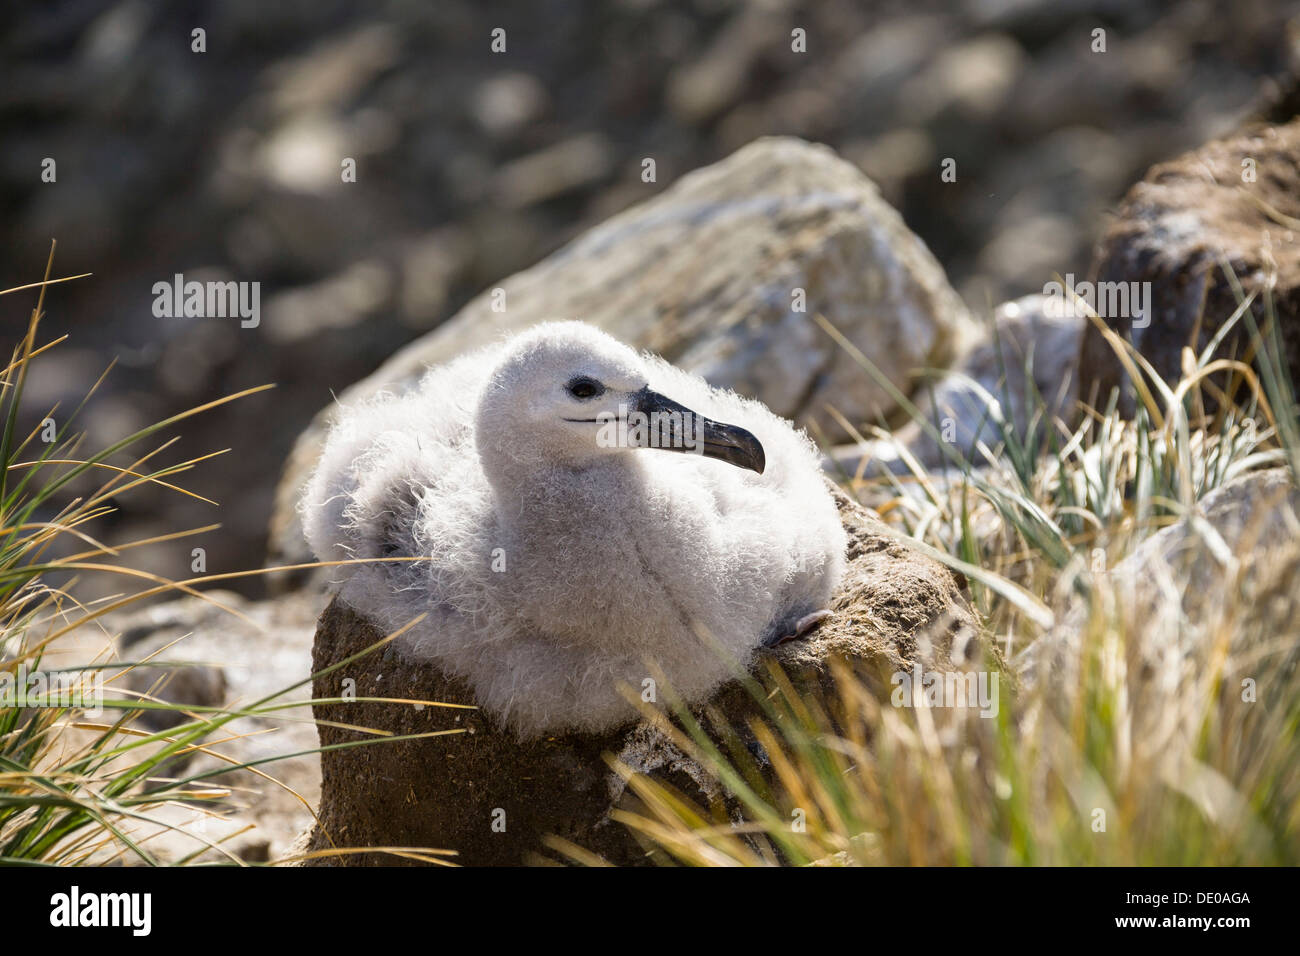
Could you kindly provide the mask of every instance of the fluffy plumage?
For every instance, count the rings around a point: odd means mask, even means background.
[[[432,662],[469,682],[479,704],[525,737],[566,730],[601,731],[634,716],[618,685],[639,688],[658,669],[681,698],[696,703],[735,673],[759,645],[790,630],[797,619],[826,606],[844,568],[845,537],[810,440],[759,403],[716,388],[650,354],[640,354],[591,326],[552,322],[429,371],[414,391],[342,408],[300,506],[309,542],[320,560],[424,555],[428,561],[353,565],[342,569],[341,597],[383,628],[396,629],[423,611],[429,617],[395,642],[403,656]],[[624,416],[648,395],[711,418],[709,452],[729,460],[650,447],[610,447],[609,416]]]

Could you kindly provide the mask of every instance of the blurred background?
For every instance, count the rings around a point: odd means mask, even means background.
[[[59,241],[55,275],[94,272],[94,277],[49,289],[42,340],[67,332],[71,340],[44,359],[27,395],[33,417],[57,402],[72,409],[113,357],[118,364],[83,417],[93,448],[190,406],[254,385],[277,382],[278,388],[184,423],[167,461],[234,448],[181,481],[222,508],[145,490],[120,497],[112,534],[123,541],[221,521],[223,528],[196,541],[157,547],[139,563],[174,578],[187,573],[191,546],[206,547],[210,573],[260,566],[274,487],[293,439],[330,398],[489,285],[533,263],[585,229],[764,134],[790,134],[830,144],[870,176],[931,248],[977,315],[1005,299],[1041,289],[1054,271],[1084,273],[1105,212],[1149,166],[1255,117],[1288,118],[1297,107],[1291,79],[1300,60],[1300,3],[1283,0],[982,0],[897,2],[680,0],[371,2],[228,0],[179,4],[74,2],[8,3],[0,30],[0,289],[40,279],[52,237]],[[152,284],[173,277],[261,282],[261,325],[245,330],[236,319],[154,318]],[[0,297],[5,344],[18,341],[35,295]],[[807,30],[808,55],[790,57],[790,30]],[[940,183],[943,158],[959,159],[958,182]],[[1097,26],[1107,30],[1107,52],[1093,54],[1088,37]],[[339,156],[356,159],[356,183],[341,182]],[[490,53],[490,32],[506,29],[507,52]],[[657,183],[641,182],[641,160],[656,159]],[[57,181],[41,182],[43,159],[56,160]],[[191,51],[193,29],[205,30],[206,53]]]

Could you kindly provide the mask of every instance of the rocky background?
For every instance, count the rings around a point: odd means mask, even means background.
[[[71,3],[11,3],[0,27],[0,288],[40,278],[51,237],[60,240],[55,274],[94,272],[93,277],[50,290],[45,334],[70,333],[31,387],[31,409],[76,402],[114,354],[119,362],[83,422],[97,443],[239,388],[275,381],[279,388],[187,423],[171,460],[232,446],[235,453],[203,467],[187,484],[223,503],[219,512],[191,500],[146,493],[120,499],[120,541],[221,521],[223,530],[203,536],[212,572],[260,565],[275,486],[294,439],[336,391],[370,373],[401,346],[441,323],[474,295],[535,262],[581,232],[765,134],[787,134],[829,144],[869,176],[929,247],[975,316],[1067,272],[1085,273],[1107,209],[1153,164],[1229,131],[1253,114],[1283,121],[1293,112],[1288,79],[1300,58],[1300,4],[1278,0],[1161,3],[1148,0],[915,0],[877,3],[714,0],[346,2]],[[255,330],[221,319],[154,319],[151,286],[174,275],[261,282],[263,319]],[[141,563],[171,577],[183,574],[192,542],[156,548]],[[15,340],[32,300],[0,297],[0,321]],[[357,182],[341,183],[339,156],[357,160]],[[489,52],[490,31],[507,30],[507,52]],[[807,30],[807,53],[791,53],[790,31]],[[44,158],[57,161],[57,182],[40,181]],[[943,159],[956,159],[957,181],[940,181]],[[192,29],[206,30],[206,53],[191,51]],[[1107,52],[1092,52],[1092,30],[1106,29]],[[642,182],[642,159],[656,160],[656,182]]]

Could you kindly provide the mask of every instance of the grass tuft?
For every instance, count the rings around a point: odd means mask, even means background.
[[[1053,418],[1042,395],[1031,394],[1029,421],[1018,425],[999,414],[997,396],[987,395],[986,439],[968,459],[948,446],[948,468],[929,472],[899,446],[908,473],[845,477],[846,487],[929,554],[966,574],[988,645],[1001,647],[1018,672],[1003,675],[996,715],[886,695],[870,688],[891,687],[890,674],[865,674],[840,664],[833,695],[818,701],[799,696],[778,672],[756,693],[763,715],[744,728],[704,729],[680,707],[664,732],[714,774],[732,801],[729,811],[699,806],[654,779],[627,775],[640,804],[619,817],[675,862],[693,865],[1112,865],[1299,864],[1300,854],[1300,628],[1300,537],[1256,556],[1234,556],[1201,520],[1192,535],[1212,557],[1199,567],[1120,564],[1160,529],[1196,513],[1198,501],[1236,478],[1266,468],[1287,468],[1292,492],[1300,475],[1300,412],[1280,349],[1273,303],[1266,290],[1259,322],[1254,294],[1238,294],[1238,308],[1202,352],[1185,351],[1180,381],[1164,383],[1138,352],[1092,316],[1128,372],[1138,410],[1124,419],[1112,394],[1100,410],[1080,404],[1073,422]],[[823,317],[820,326],[926,430],[936,427]],[[757,754],[715,742],[743,732],[758,742]],[[1245,357],[1221,354],[1234,329],[1251,345]],[[1244,539],[1267,538],[1270,528],[1252,528]]]
[[[219,574],[175,581],[132,568],[126,561],[134,547],[212,530],[212,526],[111,546],[99,541],[94,530],[112,511],[111,498],[139,487],[145,493],[195,495],[172,480],[213,456],[158,467],[150,463],[176,439],[140,453],[140,447],[190,417],[272,387],[248,389],[170,417],[86,455],[80,452],[88,437],[74,431],[78,415],[105,379],[95,382],[78,408],[63,417],[52,442],[42,425],[24,432],[22,398],[31,366],[63,340],[39,342],[46,286],[67,279],[50,279],[54,248],[43,281],[0,291],[0,295],[40,288],[25,334],[0,374],[0,657],[0,865],[157,864],[220,861],[244,865],[224,844],[235,835],[209,840],[203,822],[231,814],[233,788],[217,781],[244,770],[263,786],[284,788],[311,810],[306,801],[263,769],[265,765],[318,752],[320,748],[239,761],[224,751],[247,734],[231,725],[248,716],[288,722],[314,701],[291,697],[312,675],[239,708],[184,706],[126,688],[124,678],[141,665],[164,671],[187,665],[118,659],[104,617],[153,597],[191,595],[218,604],[197,588],[241,575]],[[75,575],[86,571],[120,576],[129,590],[124,596],[87,605],[75,598]],[[447,851],[408,847],[325,850],[309,856],[378,851],[446,866]],[[181,832],[197,848],[179,860],[160,858],[149,845],[166,832]],[[174,714],[166,730],[152,732],[138,726],[136,719],[149,710]],[[197,752],[215,757],[218,768],[186,773],[184,758]],[[369,736],[343,746],[364,746],[396,738],[378,729],[354,727]],[[199,824],[173,824],[177,806],[193,812]],[[74,492],[97,474],[104,479],[89,492]],[[399,631],[361,653],[372,653],[397,636]]]

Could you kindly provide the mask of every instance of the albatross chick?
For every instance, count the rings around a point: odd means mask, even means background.
[[[738,397],[580,322],[546,323],[428,372],[415,390],[342,408],[300,506],[308,539],[319,560],[368,559],[341,568],[341,598],[382,627],[393,631],[423,612],[426,618],[394,641],[402,656],[431,663],[467,681],[478,704],[524,739],[549,732],[607,730],[636,716],[625,689],[641,692],[648,678],[661,677],[687,703],[698,703],[749,663],[755,649],[797,636],[821,618],[843,571],[846,539],[811,440],[758,402]],[[374,561],[415,556],[419,561]]]

